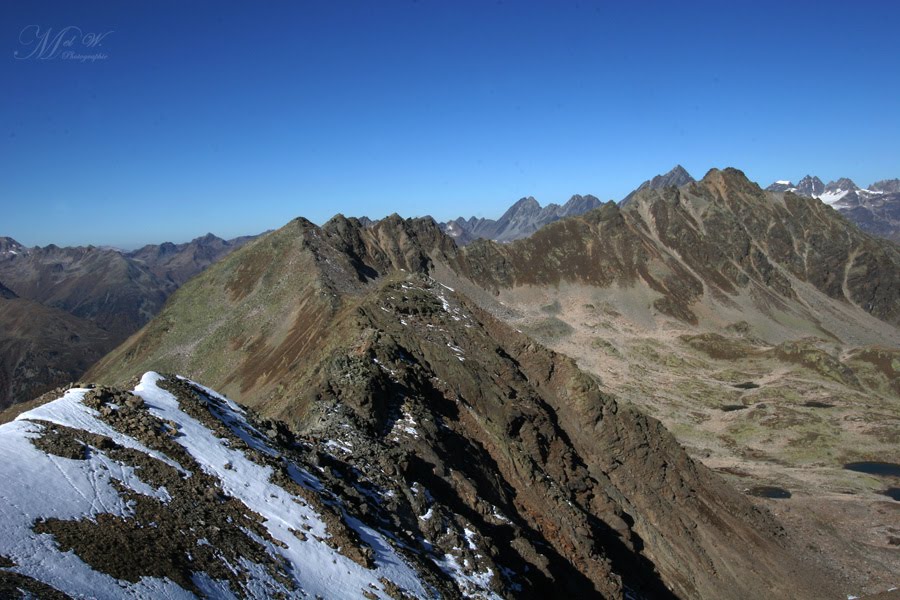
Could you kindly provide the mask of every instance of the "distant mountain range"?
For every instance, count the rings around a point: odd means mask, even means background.
[[[865,188],[861,188],[848,178],[841,178],[826,184],[818,177],[807,175],[795,185],[789,180],[776,181],[765,189],[769,192],[791,192],[799,195],[816,198],[831,206],[862,229],[874,235],[900,242],[900,179],[894,179],[878,181]]]
[[[900,179],[885,180],[874,183],[867,188],[859,188],[851,179],[843,178],[825,184],[819,178],[807,175],[796,184],[786,180],[777,181],[765,189],[774,192],[790,192],[800,195],[817,198],[832,206],[849,220],[873,235],[900,242]],[[499,219],[463,217],[439,224],[442,230],[461,247],[479,239],[507,242],[528,237],[546,225],[566,217],[579,216],[604,204],[593,195],[576,195],[563,205],[552,203],[543,208],[533,197],[522,198],[511,206]],[[641,191],[680,187],[696,181],[680,164],[672,169],[643,182],[618,203],[625,206]],[[365,218],[364,224],[368,226],[375,222]]]
[[[532,197],[522,198],[514,204],[497,220],[472,217],[467,219],[460,217],[452,221],[441,224],[441,228],[460,245],[465,245],[476,239],[489,239],[501,242],[506,242],[527,237],[545,225],[563,218],[582,214],[601,206],[602,202],[593,196],[574,195],[563,205],[552,203],[544,207]]]
[[[900,337],[900,248],[864,233],[823,203],[792,193],[765,192],[736,169],[712,169],[700,180],[667,187],[665,177],[650,181],[627,200],[550,222],[522,240],[457,244],[433,219],[390,216],[375,222],[338,215],[320,227],[300,217],[244,246],[184,283],[149,323],[94,365],[83,377],[100,385],[49,392],[0,430],[1,470],[0,535],[0,583],[39,597],[58,591],[75,596],[293,596],[435,597],[808,598],[843,596],[892,557],[882,497],[841,468],[846,461],[896,458],[897,341]],[[844,541],[840,531],[815,527],[816,501],[827,495],[844,512],[864,515],[865,524]],[[768,512],[789,488],[798,491],[783,514],[806,525],[789,529]],[[871,539],[880,536],[857,563],[839,544]],[[127,257],[142,276],[162,281],[147,265]],[[161,246],[145,251],[143,261],[172,254]],[[30,253],[6,240],[11,257]],[[3,302],[19,301],[10,285]]]
[[[803,572],[805,555],[788,552],[759,514],[728,497],[697,468],[674,454],[663,431],[606,402],[602,377],[581,379],[577,366],[562,354],[551,353],[495,316],[524,310],[522,297],[548,318],[539,326],[562,330],[600,314],[615,325],[573,342],[587,357],[603,350],[595,342],[613,329],[638,326],[685,332],[725,331],[730,324],[752,339],[773,335],[844,335],[821,317],[830,310],[844,323],[878,324],[888,332],[900,321],[896,300],[900,254],[892,244],[862,234],[821,203],[764,192],[737,170],[723,169],[679,188],[643,189],[624,207],[610,202],[593,211],[552,222],[527,238],[506,243],[483,241],[459,247],[429,218],[404,220],[395,214],[367,227],[356,219],[337,216],[321,227],[300,218],[244,248],[186,284],[149,325],[97,364],[87,376],[104,385],[127,381],[150,369],[184,373],[286,424],[303,439],[319,440],[359,469],[356,478],[377,477],[390,464],[401,520],[406,488],[426,488],[432,499],[404,522],[414,538],[440,548],[446,526],[492,536],[499,551],[492,558],[493,590],[521,584],[517,597],[579,597],[668,596],[692,598],[817,597],[818,582],[788,574]],[[644,351],[658,363],[677,364],[677,357],[653,353],[645,339]],[[794,350],[777,346],[759,351],[773,360]],[[737,355],[744,346],[723,339],[723,351]],[[494,526],[494,514],[501,514],[515,526]],[[558,294],[559,302],[538,308],[548,294]],[[531,546],[566,550],[533,554]],[[871,386],[884,384],[882,376],[872,372]],[[727,519],[700,518],[700,514],[730,515]],[[621,315],[636,315],[632,326]]]
[[[210,265],[258,236],[242,236],[228,241],[209,233],[187,243],[175,244],[168,242],[158,245],[149,245],[123,254],[129,258],[144,265],[160,279],[180,285]]]
[[[532,197],[523,198],[516,202],[497,220],[487,218],[463,217],[444,223],[440,223],[441,229],[456,241],[457,245],[464,246],[477,239],[487,239],[500,242],[508,242],[527,237],[546,225],[564,218],[577,216],[600,207],[603,203],[593,195],[574,195],[563,205],[552,203],[544,207]],[[646,181],[620,202],[625,203],[639,191],[646,189],[661,189],[665,187],[677,187],[695,181],[683,167],[678,165],[669,172]]]
[[[8,237],[0,237],[0,300],[5,308],[0,315],[0,407],[16,401],[27,400],[63,382],[75,379],[92,363],[141,327],[160,310],[168,298],[182,283],[253,238],[245,237],[227,241],[209,234],[186,243],[151,245],[129,252],[97,247],[61,247],[54,245],[29,248]]]
[[[681,165],[677,165],[666,174],[656,176],[651,179],[644,182],[622,200],[619,204],[626,205],[635,195],[644,190],[660,190],[669,187],[679,187],[696,181]]]
[[[326,447],[357,469],[357,478],[378,477],[378,489],[396,489],[398,517],[413,538],[440,548],[447,527],[494,538],[498,553],[490,555],[495,590],[521,584],[519,596],[622,597],[631,589],[635,596],[701,598],[818,597],[818,581],[790,575],[803,572],[806,553],[790,553],[758,513],[729,498],[696,466],[675,455],[663,431],[606,402],[606,367],[585,380],[565,355],[552,353],[502,321],[530,309],[544,317],[528,330],[547,339],[572,337],[568,351],[586,361],[603,352],[615,332],[638,329],[646,365],[689,370],[702,362],[695,356],[670,354],[648,339],[648,331],[665,331],[733,362],[718,365],[718,372],[729,372],[726,383],[696,394],[682,381],[643,397],[648,406],[671,392],[694,418],[702,405],[741,401],[747,361],[763,358],[786,370],[796,364],[814,394],[869,393],[874,400],[890,396],[892,355],[824,355],[805,338],[892,340],[900,323],[900,253],[894,245],[862,233],[820,202],[763,191],[735,169],[724,169],[677,188],[646,186],[623,206],[614,203],[546,225],[527,238],[506,243],[481,241],[459,248],[430,218],[403,220],[395,214],[367,227],[357,219],[337,216],[321,227],[299,218],[239,251],[186,284],[149,325],[98,363],[87,376],[105,385],[129,380],[152,368],[186,373]],[[762,419],[774,405],[801,411],[798,400],[759,395],[755,410],[739,405],[745,419]],[[417,498],[423,486],[431,499],[405,520],[404,498]],[[651,371],[623,368],[623,378],[639,380],[651,377]],[[566,548],[536,556],[529,548]],[[470,561],[471,572],[487,572],[480,562]],[[514,524],[495,527],[495,513]],[[575,338],[576,326],[590,333]]]

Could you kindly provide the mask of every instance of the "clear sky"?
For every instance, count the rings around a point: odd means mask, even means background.
[[[619,200],[642,181],[681,163],[698,179],[711,167],[736,166],[763,185],[812,173],[826,181],[847,175],[861,185],[900,175],[900,35],[900,3],[886,0],[844,2],[545,2],[467,0],[264,2],[135,1],[107,2],[33,0],[0,3],[0,232],[28,245],[108,244],[131,248],[148,242],[185,241],[209,231],[227,237],[275,228],[299,215],[321,223],[336,213],[377,218],[396,211],[404,216],[432,215],[439,220],[472,215],[495,217],[520,197],[532,195],[542,203],[563,202],[576,192]]]

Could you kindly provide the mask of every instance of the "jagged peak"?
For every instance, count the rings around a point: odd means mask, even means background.
[[[349,223],[352,221],[342,213],[338,213],[333,216],[323,225],[323,229],[329,227],[330,224],[334,224]]]
[[[664,175],[667,176],[680,176],[688,178],[693,179],[687,170],[680,164],[676,164],[669,172]]]
[[[696,181],[679,163],[665,174],[656,175],[651,179],[645,181],[621,201],[624,206],[627,203],[638,193],[646,189],[655,190],[671,187],[680,187]]]
[[[541,205],[532,195],[527,197],[523,197],[511,206],[507,213],[518,212],[527,209],[541,209]]]
[[[743,184],[753,183],[747,177],[744,172],[739,169],[732,167],[727,167],[722,169],[716,168],[711,168],[704,176],[700,182],[719,181],[726,181],[737,182]]]
[[[825,192],[838,190],[853,191],[861,189],[851,179],[843,177],[834,181],[830,181],[825,187]]]
[[[867,188],[874,191],[879,191],[887,193],[895,193],[900,192],[900,179],[895,178],[895,179],[880,180],[873,183]]]
[[[16,250],[24,248],[21,244],[14,239],[10,237],[4,236],[0,236],[0,251],[12,250]]]
[[[562,207],[563,208],[584,203],[592,203],[603,204],[597,197],[590,194],[581,195],[579,194],[573,194],[570,198]]]
[[[298,226],[305,229],[312,228],[319,228],[316,224],[301,216],[294,219],[287,224],[289,225]]]
[[[731,193],[739,193],[745,196],[757,196],[761,198],[767,197],[760,186],[748,178],[744,172],[739,169],[732,167],[727,167],[723,169],[713,168],[709,170],[700,182],[700,184],[710,190],[714,191],[723,198],[731,197]]]
[[[207,243],[219,241],[224,241],[223,239],[216,235],[208,231],[205,235],[195,238],[190,243]]]

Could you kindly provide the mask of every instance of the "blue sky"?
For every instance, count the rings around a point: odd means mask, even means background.
[[[167,240],[184,241],[208,231],[227,237],[278,227],[297,215],[322,223],[338,211],[347,215],[497,216],[519,197],[532,195],[542,203],[563,202],[576,192],[619,200],[642,181],[679,163],[699,178],[711,167],[736,166],[762,184],[812,173],[826,180],[848,175],[861,185],[900,175],[900,39],[889,28],[900,21],[900,2],[631,2],[341,1],[241,3],[231,2],[34,2],[0,5],[0,200],[0,232],[27,244],[109,244],[128,247]],[[37,39],[49,32],[49,40],[69,26],[71,44],[41,60]],[[90,33],[102,37],[101,46],[90,47]]]

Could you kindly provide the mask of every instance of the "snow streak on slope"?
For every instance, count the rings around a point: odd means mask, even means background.
[[[129,407],[108,402],[95,411],[84,398],[92,391],[75,388],[56,401],[22,415],[15,421],[0,427],[0,568],[0,578],[12,572],[48,585],[74,597],[108,598],[272,597],[389,597],[399,591],[419,597],[436,596],[435,592],[381,534],[346,513],[316,477],[298,464],[283,462],[293,484],[278,484],[272,465],[283,459],[266,437],[249,423],[246,413],[235,404],[205,388],[183,381],[204,394],[211,422],[181,404],[175,394],[159,386],[163,378],[155,373],[146,373],[135,389]],[[74,551],[50,533],[34,531],[43,523],[106,523],[112,516],[132,520],[143,498],[171,506],[180,481],[206,476],[218,486],[222,507],[239,502],[259,528],[237,521],[233,527],[273,558],[275,566],[256,563],[245,555],[224,565],[240,577],[240,588],[203,570],[192,571],[186,587],[163,577],[132,577],[135,581],[113,577],[76,547]],[[136,407],[146,412],[136,422],[150,415],[187,454],[171,457],[110,426],[101,416]],[[143,455],[150,462],[162,461],[181,476],[168,488],[149,484],[141,476],[149,466],[133,466],[112,456],[122,449]],[[355,535],[370,557],[370,561],[353,560],[334,540],[335,516],[327,519],[323,511],[325,503]],[[41,438],[53,429],[54,439],[69,439],[70,457],[48,451]],[[198,538],[198,548],[211,542]],[[181,463],[191,462],[192,471]]]

